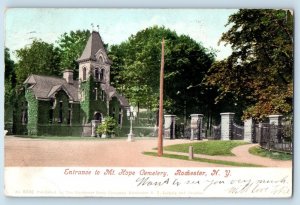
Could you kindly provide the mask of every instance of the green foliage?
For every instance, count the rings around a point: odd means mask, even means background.
[[[97,128],[96,133],[102,135],[100,134],[112,135],[116,133],[118,127],[117,123],[115,119],[111,117],[106,117],[104,121],[100,124],[99,125]]]
[[[38,134],[38,130],[37,126],[38,122],[38,100],[37,100],[32,92],[33,91],[27,90],[25,94],[26,100],[28,103],[28,120],[27,124],[28,134],[31,135],[36,135]]]
[[[218,89],[219,94],[215,101],[218,103],[223,100],[229,100],[233,103],[236,103],[240,109],[246,109],[244,113],[244,118],[253,117],[260,120],[270,114],[278,114],[276,113],[288,114],[293,111],[292,103],[293,99],[293,17],[290,12],[285,10],[247,9],[242,9],[230,16],[228,22],[227,26],[230,26],[229,30],[223,35],[220,41],[230,45],[234,52],[226,59],[222,61],[214,63],[209,72],[205,80],[206,85],[214,87]]]
[[[293,155],[287,153],[283,153],[279,152],[271,151],[266,150],[259,147],[253,147],[249,149],[249,153],[259,156],[273,159],[278,160],[291,160],[293,159]]]
[[[72,69],[74,72],[74,76],[77,76],[78,72],[78,64],[76,61],[80,56],[83,51],[87,41],[90,35],[90,31],[88,30],[77,30],[75,31],[70,31],[69,33],[65,33],[61,35],[57,41],[59,47],[59,51],[61,59],[60,63],[60,67],[64,69]]]
[[[189,146],[193,146],[194,152],[196,154],[202,154],[214,156],[216,155],[223,156],[234,156],[234,155],[231,151],[233,148],[242,145],[247,144],[246,142],[240,141],[207,141],[205,142],[190,143],[184,144],[180,144],[172,145],[164,147],[164,150],[168,151],[172,151],[188,153],[189,151]]]
[[[94,113],[96,111],[101,111],[104,116],[108,114],[107,113],[106,99],[102,100],[100,97],[101,92],[101,88],[100,84],[95,82],[92,76],[90,76],[90,78],[84,82],[81,83],[81,92],[84,93],[84,98],[80,103],[83,114],[86,117],[85,122],[86,123],[93,119]],[[95,100],[95,89],[93,88],[98,88],[98,95],[99,95],[97,100]]]
[[[4,80],[5,86],[5,96],[4,94],[5,100],[5,121],[12,121],[12,116],[13,106],[15,102],[15,89],[14,91],[16,81],[15,76],[15,71],[14,69],[15,65],[13,60],[11,60],[9,50],[8,48],[5,48],[4,52],[5,58],[5,82]]]
[[[159,90],[159,85],[161,53],[161,42],[164,37],[165,41],[165,108],[167,112],[177,113],[182,115],[184,108],[190,109],[189,112],[193,112],[193,109],[198,111],[202,106],[205,94],[201,86],[199,86],[205,73],[211,65],[214,59],[214,54],[209,51],[189,37],[184,35],[178,36],[175,32],[165,28],[156,26],[139,31],[136,35],[132,35],[128,40],[118,45],[111,46],[109,57],[114,63],[111,69],[111,77],[115,87],[129,99],[131,104],[150,109],[157,108],[158,104]]]
[[[59,65],[60,60],[60,56],[57,48],[52,44],[47,43],[40,40],[34,40],[31,45],[27,46],[16,51],[16,54],[19,61],[16,67],[16,72],[17,84],[21,85],[30,74],[34,74],[51,75],[58,76],[61,72]]]
[[[81,87],[80,89],[81,95],[85,96],[84,97],[80,103],[81,107],[81,108],[83,112],[86,117],[85,122],[83,123],[85,123],[91,120],[90,107],[91,109],[90,103],[91,105],[91,101],[89,100],[91,95],[91,78],[90,78],[86,81],[81,83]]]

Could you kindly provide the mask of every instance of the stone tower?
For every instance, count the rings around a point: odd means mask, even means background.
[[[79,64],[79,79],[81,82],[85,82],[87,80],[92,76],[95,81],[98,82],[109,85],[110,81],[110,70],[111,62],[108,57],[102,40],[99,33],[95,31],[93,31],[90,36],[88,40],[84,50],[81,55],[77,60]]]

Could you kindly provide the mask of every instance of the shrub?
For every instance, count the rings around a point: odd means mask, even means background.
[[[97,130],[96,129],[97,134],[101,135],[104,134],[110,136],[115,134],[118,127],[117,123],[115,119],[111,117],[106,117],[104,121],[100,124],[98,125]]]

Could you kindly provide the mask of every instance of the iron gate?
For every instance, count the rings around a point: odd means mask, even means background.
[[[244,127],[236,124],[234,122],[232,125],[232,129],[231,140],[243,140],[244,138]]]

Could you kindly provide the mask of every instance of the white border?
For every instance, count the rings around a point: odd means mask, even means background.
[[[173,8],[293,8],[295,15],[295,69],[295,88],[300,88],[299,87],[299,83],[300,75],[297,69],[300,64],[299,61],[299,53],[300,46],[297,38],[300,34],[299,25],[299,16],[297,12],[300,11],[300,1],[296,0],[286,0],[282,1],[276,0],[253,0],[249,1],[227,0],[197,0],[199,1],[187,0],[184,1],[180,0],[146,0],[142,1],[134,0],[88,0],[82,1],[60,0],[45,1],[33,0],[5,0],[0,2],[1,11],[1,21],[0,25],[4,25],[4,11],[6,7],[80,7],[99,7],[106,8],[110,7],[119,8]],[[136,204],[151,204],[160,203],[176,205],[184,203],[193,204],[197,204],[202,203],[207,205],[220,203],[225,204],[231,204],[237,202],[241,204],[259,204],[272,203],[272,205],[289,203],[287,204],[295,204],[300,202],[299,174],[294,174],[294,180],[295,184],[294,189],[294,195],[292,199],[221,199],[136,199],[131,199],[87,198],[83,199],[73,198],[29,198],[9,198],[1,195],[0,200],[0,204],[54,204],[60,204],[71,203],[76,205],[79,204],[97,204],[101,203],[108,204],[117,204],[121,203]],[[299,147],[299,139],[296,139],[300,132],[299,123],[298,107],[295,106],[295,140],[296,148]],[[295,173],[299,172],[299,164],[297,161],[299,157],[299,149],[295,149],[294,172]],[[4,126],[3,119],[3,111],[4,103],[3,95],[1,95],[0,100],[1,109],[0,122],[2,126],[2,131]],[[0,181],[1,187],[4,187],[3,178],[3,152],[0,163],[1,177]],[[4,76],[2,71],[0,82],[2,86],[0,86],[0,93],[4,93]],[[300,104],[299,97],[299,90],[295,89],[295,105]],[[1,26],[1,42],[1,46],[3,49],[4,42],[4,26]],[[4,63],[3,50],[2,48],[0,51],[2,69]],[[0,145],[3,151],[3,140],[2,139]]]

